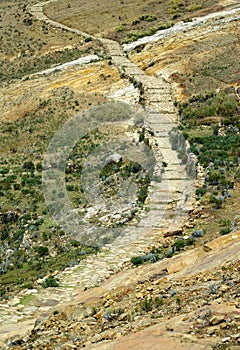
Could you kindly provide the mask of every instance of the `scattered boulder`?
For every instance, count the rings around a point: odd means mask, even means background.
[[[211,325],[216,325],[223,322],[224,320],[224,316],[222,315],[215,315],[209,320],[211,321],[209,321]]]
[[[107,157],[106,161],[105,159],[105,164],[104,164],[105,166],[110,164],[114,163],[118,164],[116,163],[122,162],[122,156],[120,154],[116,153],[113,154]]]

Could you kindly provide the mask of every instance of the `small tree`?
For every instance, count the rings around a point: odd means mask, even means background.
[[[34,172],[35,168],[34,163],[31,161],[26,161],[25,163],[24,161],[23,168],[23,169],[27,171]]]

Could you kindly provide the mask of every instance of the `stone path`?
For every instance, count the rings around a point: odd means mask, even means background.
[[[77,267],[67,269],[58,275],[60,282],[61,288],[42,289],[42,288],[22,292],[8,303],[0,305],[0,338],[6,338],[19,331],[17,324],[26,330],[34,323],[36,318],[52,309],[57,305],[68,302],[74,298],[76,287],[84,289],[98,285],[104,280],[122,268],[126,261],[134,255],[145,251],[150,244],[159,240],[163,232],[178,227],[183,224],[187,216],[189,208],[193,206],[194,189],[193,182],[188,176],[185,169],[178,157],[176,152],[171,149],[168,132],[177,125],[177,112],[174,108],[170,85],[162,78],[157,78],[147,75],[127,58],[119,44],[111,40],[92,37],[103,43],[112,59],[113,64],[130,79],[135,81],[141,87],[146,115],[145,127],[150,129],[155,133],[151,140],[156,160],[154,175],[163,177],[161,182],[153,181],[148,198],[148,212],[143,212],[141,220],[133,226],[128,226],[123,232],[112,244],[106,245],[102,251],[96,256],[90,256]],[[48,1],[30,7],[31,11],[36,18],[47,22],[51,25],[73,32],[86,37],[91,37],[87,33],[64,26],[49,19],[43,14],[42,9]],[[167,168],[162,175],[162,160],[168,163]]]

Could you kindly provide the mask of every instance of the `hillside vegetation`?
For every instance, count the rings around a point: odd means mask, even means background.
[[[191,152],[198,158],[195,198],[186,221],[175,230],[158,228],[154,243],[140,244],[136,254],[129,249],[123,263],[118,263],[119,256],[126,253],[120,249],[113,265],[110,254],[111,241],[107,235],[92,243],[67,234],[51,215],[46,203],[42,186],[42,163],[49,144],[56,132],[72,117],[82,112],[109,102],[115,97],[148,110],[148,92],[143,85],[126,73],[128,66],[118,69],[106,48],[97,38],[104,37],[126,44],[174,26],[178,21],[189,22],[195,17],[238,6],[237,1],[201,1],[179,0],[143,1],[127,0],[110,3],[104,1],[55,1],[44,6],[44,13],[53,20],[96,36],[95,38],[81,36],[37,20],[29,11],[30,1],[1,1],[0,93],[0,310],[2,317],[0,332],[5,337],[19,333],[17,337],[6,341],[5,348],[34,349],[72,348],[105,349],[112,340],[124,342],[115,348],[126,350],[125,337],[136,346],[134,334],[150,326],[150,344],[154,344],[152,325],[158,325],[166,344],[176,341],[171,349],[186,345],[184,349],[235,350],[239,345],[239,242],[240,214],[239,202],[240,188],[240,143],[239,16],[230,22],[222,18],[215,29],[215,20],[209,20],[204,29],[196,27],[191,31],[180,31],[157,42],[140,45],[124,54],[148,76],[153,76],[171,86],[171,108],[178,117],[178,125],[169,135],[173,150],[177,151],[180,164],[186,161],[186,148],[182,147],[181,140],[188,140]],[[110,141],[154,149],[154,132],[139,120],[134,123],[124,119],[119,125],[105,126],[100,122],[98,127],[82,137],[68,156],[65,172],[66,191],[74,209],[96,227],[129,227],[133,232],[141,217],[146,217],[150,210],[147,200],[150,187],[150,176],[138,163],[128,159],[121,159],[105,164],[99,175],[101,195],[108,201],[114,199],[125,180],[135,185],[135,201],[125,217],[94,209],[85,195],[81,180],[82,170],[89,155]],[[32,74],[91,54],[97,54],[99,61],[73,67],[48,74]],[[89,284],[83,270],[89,271],[99,262],[95,283]],[[173,171],[167,161],[161,161],[161,174]],[[174,201],[166,204],[167,211],[174,213]],[[66,295],[70,304],[61,306]],[[28,337],[23,337],[29,328],[33,330]],[[189,321],[182,329],[178,324]],[[13,327],[23,325],[21,332]],[[52,196],[65,196],[53,191]],[[109,115],[114,117],[114,111],[109,109]],[[83,284],[78,284],[83,275]],[[104,275],[106,266],[109,274]],[[29,320],[31,327],[25,326]]]

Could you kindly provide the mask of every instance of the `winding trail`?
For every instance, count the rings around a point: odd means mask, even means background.
[[[43,6],[56,0],[39,3],[29,8],[31,12],[38,20],[44,21],[50,25],[56,27],[73,32],[82,36],[100,41],[104,46],[113,63],[130,81],[134,81],[141,88],[143,95],[145,113],[146,117],[144,121],[145,126],[154,132],[154,144],[153,149],[156,160],[156,165],[154,171],[154,175],[162,175],[162,182],[152,182],[150,191],[147,202],[150,210],[140,221],[136,226],[127,228],[122,236],[116,239],[109,247],[108,258],[105,253],[102,260],[100,255],[95,263],[95,258],[88,258],[91,262],[87,269],[84,269],[84,273],[87,277],[89,287],[97,282],[101,281],[104,276],[99,272],[99,264],[101,260],[101,266],[106,266],[107,273],[112,270],[112,266],[123,263],[129,256],[144,250],[144,247],[149,245],[151,241],[155,241],[163,231],[179,228],[184,222],[190,209],[193,207],[193,198],[194,190],[193,181],[188,175],[185,169],[178,157],[177,152],[172,150],[169,138],[169,131],[176,127],[178,122],[178,113],[174,106],[170,84],[163,79],[146,75],[138,66],[130,61],[127,57],[119,43],[108,39],[95,37],[79,30],[71,28],[50,19],[43,13]],[[168,165],[164,174],[161,174],[163,159]],[[169,204],[170,208],[166,209]],[[91,275],[93,280],[91,283]]]
[[[87,38],[91,38],[99,41],[104,45],[113,63],[130,81],[134,81],[142,90],[146,117],[144,122],[145,126],[154,132],[154,137],[155,145],[154,150],[156,161],[155,175],[161,175],[162,161],[166,161],[168,164],[162,183],[152,183],[152,190],[149,196],[148,201],[149,206],[153,205],[155,210],[159,211],[154,216],[153,223],[147,224],[146,222],[151,215],[147,215],[139,226],[147,227],[152,229],[159,228],[169,228],[170,224],[168,219],[164,224],[162,221],[165,211],[167,203],[175,202],[175,208],[180,209],[185,209],[184,203],[189,196],[189,192],[192,188],[192,182],[186,172],[184,167],[179,159],[176,152],[172,150],[169,139],[169,131],[178,125],[178,114],[173,104],[173,98],[170,84],[161,77],[156,78],[148,75],[135,64],[128,59],[120,44],[112,40],[92,36],[82,31],[67,26],[49,19],[43,12],[44,5],[58,0],[52,0],[39,3],[30,7],[30,12],[39,20],[44,21],[50,25],[65,30],[73,32]],[[183,213],[179,212],[175,215],[174,227],[179,226],[179,220]],[[156,220],[156,216],[160,216],[160,221]],[[180,220],[182,224],[184,220]]]
[[[173,104],[173,98],[170,84],[161,77],[148,76],[136,65],[129,60],[120,44],[108,39],[98,38],[76,29],[71,28],[50,19],[43,13],[44,5],[58,0],[52,0],[31,6],[29,10],[38,20],[47,22],[48,24],[80,35],[98,40],[104,45],[114,65],[132,81],[136,82],[141,88],[146,118],[144,122],[145,126],[154,132],[153,140],[154,144],[153,150],[156,158],[155,175],[161,175],[162,161],[166,161],[168,165],[160,183],[152,181],[148,201],[149,211],[143,215],[138,225],[126,227],[123,235],[107,246],[96,256],[91,256],[76,267],[67,269],[58,275],[61,284],[64,288],[41,289],[29,291],[33,298],[25,305],[19,305],[19,300],[27,294],[21,293],[7,305],[0,305],[0,313],[2,321],[0,325],[0,338],[8,338],[12,335],[26,332],[31,329],[37,317],[50,311],[53,306],[70,302],[82,290],[98,285],[117,271],[120,271],[132,255],[141,253],[152,243],[160,240],[163,232],[179,228],[185,221],[189,212],[194,207],[194,180],[189,177],[184,166],[179,159],[176,151],[172,150],[169,138],[169,131],[178,125],[178,114]],[[199,20],[199,25],[206,22]]]

